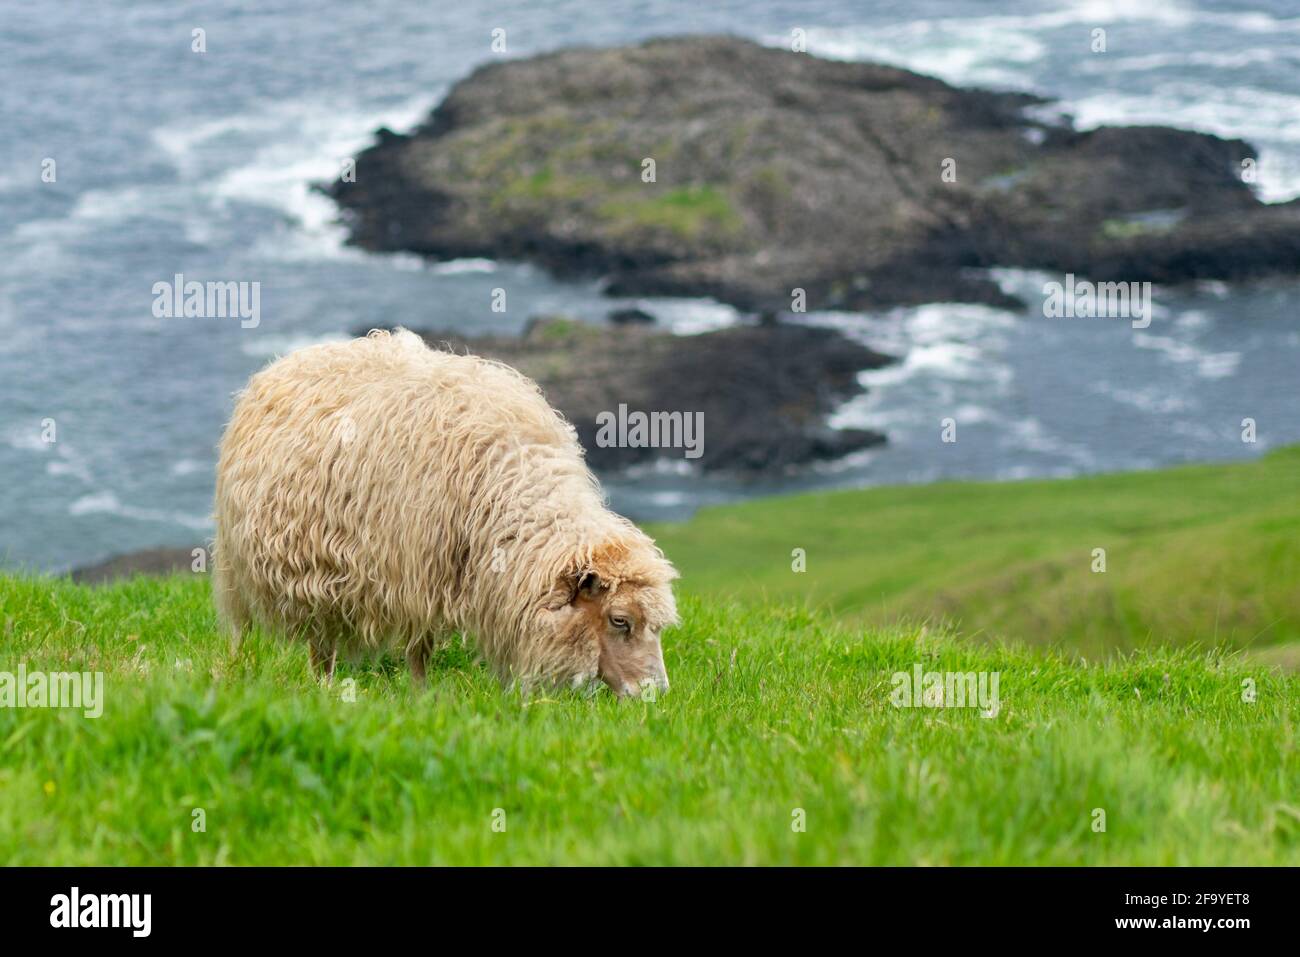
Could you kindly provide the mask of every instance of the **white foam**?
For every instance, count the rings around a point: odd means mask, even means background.
[[[679,299],[654,297],[637,300],[635,306],[654,316],[669,330],[680,335],[694,335],[732,326],[740,321],[740,313],[733,307],[710,298],[685,298]]]
[[[50,453],[54,448],[54,444],[45,442],[42,438],[39,421],[35,421],[31,426],[26,428],[15,426],[5,432],[5,442],[12,449],[31,452]]]
[[[260,256],[291,260],[363,256],[360,251],[344,245],[346,231],[337,222],[337,206],[312,186],[331,181],[341,174],[344,162],[372,143],[375,129],[380,126],[404,133],[422,120],[442,94],[413,97],[377,113],[359,106],[341,106],[334,101],[304,100],[275,103],[255,113],[226,117],[194,124],[168,126],[155,131],[154,138],[172,162],[182,180],[195,181],[211,206],[246,203],[279,211],[295,227],[289,244],[280,237],[260,242],[255,251]],[[262,144],[238,165],[212,167],[230,154],[221,141],[233,134],[237,142]]]
[[[1231,31],[1250,33],[1270,34],[1295,33],[1300,32],[1300,18],[1281,19],[1266,13],[1255,11],[1238,11],[1229,13],[1206,10],[1198,10],[1189,15],[1193,23],[1207,25]]]
[[[121,504],[117,497],[112,492],[105,491],[86,495],[75,500],[68,508],[69,514],[75,516],[116,511],[121,508]]]
[[[173,476],[185,476],[205,471],[210,465],[204,463],[193,459],[181,459],[171,465],[170,472]]]
[[[1227,282],[1222,280],[1199,280],[1194,283],[1197,292],[1214,297],[1221,300],[1226,298],[1232,293],[1233,286]]]
[[[1097,393],[1120,403],[1131,406],[1145,413],[1170,414],[1186,411],[1191,406],[1185,398],[1155,387],[1129,388],[1102,381],[1094,384],[1091,389]]]
[[[1213,320],[1211,316],[1200,310],[1186,310],[1178,313],[1173,323],[1175,327],[1191,331],[1199,331],[1213,324]]]
[[[46,474],[55,477],[70,477],[78,480],[85,484],[93,484],[94,479],[89,467],[85,462],[70,456],[57,458],[47,463],[46,468]]]
[[[1009,18],[975,18],[971,19],[918,20],[895,24],[843,27],[825,30],[814,28],[807,30],[809,54],[831,59],[866,60],[890,64],[938,77],[954,84],[1027,88],[1033,84],[1033,72],[1023,68],[1044,58],[1048,48],[1017,20]],[[789,47],[789,36],[764,38],[769,45]]]
[[[1201,378],[1213,379],[1224,378],[1235,374],[1241,359],[1241,352],[1230,352],[1212,353],[1198,348],[1190,342],[1177,340],[1172,337],[1136,331],[1132,340],[1137,347],[1159,352],[1171,361],[1182,364],[1193,364]]]
[[[498,270],[498,263],[494,260],[482,258],[464,258],[431,264],[427,267],[429,271],[438,275],[453,275],[483,273],[492,273]],[[418,257],[414,257],[419,264],[423,267],[423,261]]]
[[[208,529],[213,526],[210,516],[196,516],[174,511],[148,509],[122,504],[116,495],[110,491],[102,491],[80,497],[68,506],[68,514],[75,517],[98,514],[106,514],[142,522],[154,522],[166,524],[176,524],[195,529]]]
[[[159,127],[152,132],[151,137],[184,179],[194,178],[205,166],[205,160],[220,162],[217,149],[205,154],[205,148],[228,134],[239,134],[243,136],[262,136],[271,133],[277,124],[276,112],[284,107],[278,104],[263,112],[239,114]]]
[[[1013,313],[977,304],[940,303],[908,308],[900,312],[900,328],[882,339],[883,351],[904,352],[901,363],[866,372],[862,378],[870,386],[889,385],[921,375],[939,379],[1006,383],[1011,375],[1010,368],[997,362],[995,357],[1007,343],[1004,332],[1015,328],[1018,320]]]
[[[1241,352],[1225,352],[1224,353],[1210,354],[1203,357],[1197,362],[1197,371],[1202,378],[1213,379],[1225,378],[1235,375],[1241,360]]]
[[[1071,443],[1057,436],[1052,435],[1038,419],[1032,417],[1009,419],[1002,434],[1006,438],[1007,444],[1017,450],[1026,450],[1043,454],[1067,458],[1086,470],[1095,467],[1096,459],[1090,450],[1083,446]]]
[[[1104,25],[1125,22],[1147,22],[1179,27],[1187,26],[1195,22],[1199,11],[1177,0],[1164,0],[1160,3],[1149,3],[1138,0],[1081,0],[1047,12],[1022,16],[993,17],[984,19],[1012,24],[1020,23],[1034,29],[1050,29],[1081,25]]]
[[[1129,0],[1086,0],[1043,13],[1011,16],[1002,15],[913,20],[895,24],[852,25],[825,29],[807,29],[808,52],[831,59],[866,60],[889,63],[939,77],[956,85],[1004,86],[1030,90],[1034,84],[1034,73],[1026,68],[1043,60],[1050,51],[1059,50],[1059,43],[1040,36],[1049,31],[1082,26],[1095,27],[1124,22],[1146,22],[1176,29],[1191,26],[1202,16],[1199,11],[1176,2],[1140,3]],[[768,45],[790,48],[789,35],[774,35],[763,38]],[[1080,50],[1086,53],[1089,34],[1080,33]]]
[[[208,218],[208,209],[195,203],[191,186],[172,183],[142,185],[138,184],[86,190],[78,195],[72,207],[65,216],[51,219],[29,220],[17,226],[13,234],[25,243],[53,240],[56,245],[65,240],[83,237],[94,231],[112,227],[132,219],[158,219],[181,222],[187,233],[202,230]]]
[[[984,371],[981,360],[983,355],[978,347],[956,342],[939,342],[928,345],[918,345],[908,352],[902,368],[909,373],[925,372],[951,379],[975,380],[983,377]]]
[[[931,426],[934,408],[958,409],[968,422],[993,422],[997,415],[985,404],[971,400],[1008,393],[1015,375],[1010,365],[998,358],[1007,347],[1007,336],[1018,327],[1019,319],[1011,312],[978,304],[942,303],[892,309],[882,316],[872,317],[848,313],[808,313],[808,324],[831,325],[882,353],[901,357],[899,362],[859,373],[858,380],[868,391],[846,402],[828,419],[833,428],[860,427],[887,431]],[[897,406],[892,398],[897,388],[916,379],[926,391],[926,401],[918,402],[914,396]]]
[[[1002,416],[988,407],[970,403],[966,403],[958,406],[953,412],[952,416],[956,422],[963,425],[970,424],[981,424],[996,423],[1002,421]]]
[[[1202,66],[1216,69],[1235,70],[1250,66],[1275,63],[1283,59],[1294,58],[1295,51],[1284,51],[1268,48],[1256,48],[1231,51],[1181,51],[1177,53],[1159,53],[1137,56],[1097,57],[1082,61],[1079,66],[1080,72],[1104,75],[1119,73],[1144,72],[1168,68],[1179,68],[1189,66]]]

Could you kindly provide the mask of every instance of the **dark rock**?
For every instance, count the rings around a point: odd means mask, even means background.
[[[1031,95],[958,89],[932,78],[878,64],[828,61],[725,36],[667,38],[624,49],[577,49],[483,66],[454,87],[425,124],[408,136],[387,135],[359,156],[356,181],[331,185],[356,243],[375,250],[409,250],[437,258],[478,256],[536,261],[559,274],[605,274],[612,295],[708,295],[751,312],[791,309],[792,289],[805,289],[808,308],[854,308],[949,299],[1004,305],[1013,302],[979,272],[991,266],[1025,266],[1116,280],[1229,278],[1300,269],[1300,202],[1266,207],[1240,179],[1242,161],[1255,152],[1243,141],[1160,127],[1106,128],[1080,133],[1064,122],[1035,119],[1024,108],[1044,102]],[[641,181],[645,158],[656,160],[656,183]],[[955,161],[955,183],[943,178],[945,160]]]
[[[607,316],[608,321],[616,325],[637,324],[654,324],[656,320],[654,316],[638,308],[627,308],[611,311]]]

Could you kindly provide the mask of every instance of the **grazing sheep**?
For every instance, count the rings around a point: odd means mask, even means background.
[[[677,619],[670,582],[677,574],[648,536],[607,508],[572,428],[548,405],[535,383],[507,366],[481,358],[431,350],[412,332],[400,331],[297,350],[257,373],[239,396],[220,448],[215,499],[214,594],[223,621],[238,636],[252,623],[307,641],[312,667],[329,680],[339,651],[347,655],[401,648],[418,683],[431,650],[456,631],[470,637],[504,683],[581,686],[600,678],[620,696],[668,686],[659,635]]]

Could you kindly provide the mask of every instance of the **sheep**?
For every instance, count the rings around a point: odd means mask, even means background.
[[[255,374],[237,400],[220,446],[214,507],[213,590],[219,618],[236,639],[254,625],[307,644],[312,672],[329,683],[339,653],[348,658],[403,651],[414,683],[423,686],[429,653],[457,632],[472,642],[503,683],[524,687],[609,687],[619,696],[654,694],[668,689],[660,635],[678,621],[671,583],[678,574],[648,535],[608,508],[571,425],[549,406],[536,383],[510,367],[484,358],[431,349],[417,335],[402,329],[298,349]]]

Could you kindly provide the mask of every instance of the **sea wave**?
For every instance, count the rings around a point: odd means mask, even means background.
[[[312,99],[276,103],[252,112],[196,123],[169,124],[154,131],[153,139],[174,166],[181,181],[200,194],[206,209],[221,209],[231,204],[248,204],[278,211],[293,227],[287,243],[282,235],[266,239],[254,250],[260,256],[283,260],[357,257],[365,254],[345,245],[346,233],[337,220],[337,207],[314,186],[338,178],[345,162],[373,142],[374,131],[381,126],[404,133],[422,121],[443,93],[437,90],[379,108]],[[242,160],[233,166],[228,160],[233,154]]]
[[[896,363],[861,372],[857,378],[867,391],[843,404],[829,419],[832,426],[876,429],[892,434],[902,431],[938,429],[934,409],[960,411],[961,421],[984,424],[998,419],[992,406],[1013,387],[1014,369],[1001,357],[1021,321],[1013,312],[977,304],[940,303],[894,309],[879,315],[843,313],[809,313],[804,322],[831,326],[882,353],[899,357]]]
[[[454,275],[488,273],[492,273],[498,270],[498,263],[494,260],[483,258],[464,258],[435,263],[428,266],[428,270],[435,275]],[[424,262],[418,257],[414,257],[422,266]]]
[[[1300,196],[1300,158],[1290,144],[1300,142],[1300,95],[1244,82],[1234,74],[1251,67],[1268,67],[1300,58],[1300,49],[1291,44],[1275,45],[1275,36],[1300,33],[1300,18],[1281,18],[1257,11],[1224,12],[1207,10],[1184,3],[1138,4],[1126,0],[1087,0],[1037,14],[952,17],[807,29],[808,52],[830,59],[881,61],[937,77],[959,86],[979,86],[1049,94],[1059,98],[1045,113],[1072,115],[1080,127],[1158,123],[1247,139],[1260,150],[1256,193],[1266,202],[1283,202]],[[1079,54],[1064,72],[1057,68],[1063,30],[1149,23],[1153,36],[1188,38],[1203,49],[1151,50],[1151,43],[1131,51],[1113,44],[1104,55],[1087,56],[1089,33],[1079,33]],[[1230,73],[1219,82],[1187,82],[1173,77],[1138,91],[1110,89],[1103,81],[1111,76],[1191,67]],[[761,39],[768,45],[789,48],[789,35],[768,35]],[[1225,34],[1241,34],[1232,50],[1219,41]],[[1079,82],[1071,83],[1070,72],[1077,72]]]
[[[68,506],[68,515],[75,517],[99,514],[105,514],[141,522],[152,522],[175,525],[198,530],[209,529],[214,526],[209,515],[198,516],[175,511],[151,509],[123,504],[112,491],[99,491],[78,498]]]

